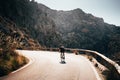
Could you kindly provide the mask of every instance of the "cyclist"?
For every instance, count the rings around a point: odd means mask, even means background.
[[[65,50],[64,46],[61,46],[59,49],[59,50],[61,54],[60,53],[61,61],[61,62],[65,62],[65,53],[64,55]]]

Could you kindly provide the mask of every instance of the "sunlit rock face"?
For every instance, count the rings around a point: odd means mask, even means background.
[[[68,11],[64,11],[60,10],[61,11],[53,10],[51,9],[42,4],[39,4],[39,7],[42,11],[47,13],[47,16],[53,20],[56,26],[56,28],[58,32],[61,36],[64,42],[63,44],[68,47],[81,48],[96,50],[102,53],[108,54],[109,56],[110,52],[112,54],[120,51],[119,50],[117,47],[120,46],[120,43],[118,43],[119,39],[120,32],[118,31],[120,30],[119,26],[111,25],[107,23],[105,23],[103,19],[98,17],[95,17],[94,15],[86,13],[80,9],[76,9]],[[113,49],[113,44],[116,48]],[[119,45],[114,45],[117,44]],[[115,37],[116,36],[118,37]]]

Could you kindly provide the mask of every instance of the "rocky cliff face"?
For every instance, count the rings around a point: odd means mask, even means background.
[[[95,50],[99,52],[103,53],[106,55],[110,55],[115,53],[119,53],[120,49],[119,50],[120,45],[119,41],[120,35],[120,27],[106,23],[104,21],[102,18],[96,17],[91,14],[86,13],[80,9],[77,9],[69,11],[61,11],[53,10],[49,8],[42,4],[39,4],[33,0],[32,1],[26,0],[3,0],[5,1],[0,1],[0,16],[5,19],[6,18],[15,23],[16,27],[14,27],[20,29],[16,31],[13,27],[13,32],[14,30],[17,32],[23,33],[41,44],[42,48],[43,46],[50,47],[57,47],[61,44],[65,45],[65,47],[77,48],[81,48]],[[6,27],[5,31],[2,26],[2,29],[0,26],[2,32],[3,29],[4,31],[5,32],[9,32],[9,29],[8,31]],[[30,40],[30,42],[32,41],[34,40]]]
[[[22,49],[40,49],[41,47],[39,43],[33,39],[27,34],[23,31],[25,30],[19,29],[19,26],[18,26],[13,22],[10,20],[6,18],[4,18],[0,16],[0,41],[1,45],[0,43],[0,49],[4,49],[5,50],[9,49],[12,50],[13,48],[13,50],[17,48]]]
[[[98,51],[107,55],[108,55],[119,52],[120,51],[119,47],[118,49],[117,47],[120,46],[119,42],[119,36],[117,35],[120,35],[119,31],[120,27],[119,26],[111,25],[107,23],[105,23],[103,19],[98,17],[96,17],[91,14],[86,13],[80,9],[79,8],[74,10],[68,11],[61,11],[53,10],[41,4],[39,4],[39,8],[44,12],[46,12],[50,19],[51,18],[53,20],[56,26],[58,32],[61,36],[63,41],[63,43],[66,47],[79,48],[90,49]],[[113,49],[113,45],[114,47],[116,46],[116,48]],[[116,39],[115,37],[116,35]],[[116,43],[117,45],[115,45]]]
[[[46,12],[43,12],[39,7],[38,9],[38,4],[32,0],[33,1],[25,0],[9,0],[5,1],[0,1],[0,15],[4,18],[6,18],[14,22],[17,26],[17,28],[21,29],[22,31],[28,35],[30,35],[28,36],[35,39],[33,40],[37,40],[42,46],[52,47],[54,47],[58,44],[59,40],[58,33],[57,35],[56,30],[54,22],[47,16]]]

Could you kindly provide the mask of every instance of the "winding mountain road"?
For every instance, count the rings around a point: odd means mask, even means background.
[[[8,75],[0,78],[0,80],[100,80],[97,73],[96,73],[95,69],[91,63],[90,64],[89,60],[82,56],[78,55],[70,54],[71,53],[66,53],[66,64],[61,64],[60,61],[59,52],[40,51],[32,51],[22,50],[17,51],[19,52],[30,59],[30,60],[29,64],[25,67],[12,73],[11,73]]]

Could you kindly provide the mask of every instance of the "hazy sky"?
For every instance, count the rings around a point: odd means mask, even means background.
[[[34,0],[45,5],[52,9],[61,10],[70,10],[78,8],[82,9],[84,12],[93,14],[94,16],[101,17],[103,18],[105,22],[112,24],[114,24],[118,26],[120,26],[120,0]]]

